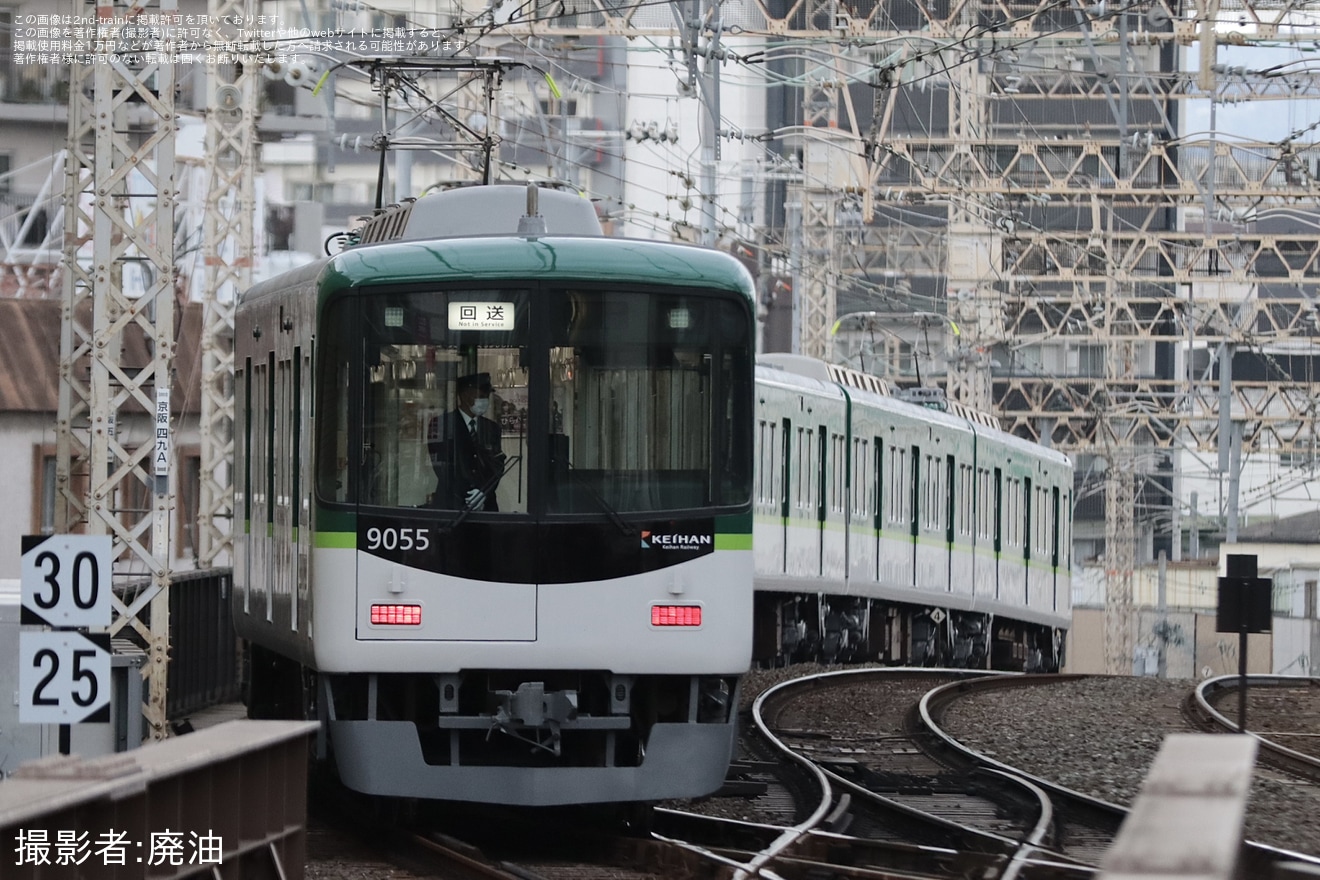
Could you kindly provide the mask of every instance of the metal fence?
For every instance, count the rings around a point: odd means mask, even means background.
[[[240,690],[240,653],[228,605],[232,582],[232,569],[222,568],[174,574],[169,592],[170,618],[170,655],[167,678],[167,715],[170,720],[180,720],[201,709],[238,699]]]

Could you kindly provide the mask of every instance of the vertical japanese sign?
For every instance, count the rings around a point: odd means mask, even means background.
[[[154,472],[155,477],[168,477],[171,447],[170,421],[170,391],[168,387],[157,387],[156,392],[155,438],[153,454]]]

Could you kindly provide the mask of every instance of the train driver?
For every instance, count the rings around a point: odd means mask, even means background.
[[[497,511],[496,489],[503,473],[506,457],[502,450],[501,426],[498,422],[485,416],[490,407],[492,388],[489,373],[478,373],[459,377],[456,382],[457,408],[442,416],[432,417],[428,425],[428,453],[438,480],[432,503],[440,508]]]

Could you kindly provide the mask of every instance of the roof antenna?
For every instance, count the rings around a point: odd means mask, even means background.
[[[526,213],[520,218],[517,231],[517,235],[525,235],[531,237],[547,234],[547,228],[544,217],[538,213],[538,204],[539,188],[533,183],[528,183],[527,192]]]

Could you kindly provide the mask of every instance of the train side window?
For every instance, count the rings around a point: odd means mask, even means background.
[[[891,523],[898,524],[906,522],[906,511],[909,507],[908,485],[907,450],[896,446],[890,446],[889,518]]]
[[[927,454],[924,458],[924,473],[922,482],[921,517],[923,529],[934,532],[943,530],[947,508],[944,484],[944,468],[940,466],[939,457]]]
[[[759,420],[756,440],[757,472],[756,498],[758,505],[766,502],[768,473],[766,466],[767,440],[767,421]]]
[[[1071,570],[1071,553],[1072,493],[1064,493],[1062,508],[1060,512],[1061,554],[1064,558],[1064,568]]]
[[[1004,512],[1005,523],[1004,530],[1004,545],[1010,547],[1018,547],[1018,536],[1021,526],[1021,518],[1020,487],[1017,480],[1011,477],[1006,480],[1006,486]]]
[[[1039,538],[1037,550],[1042,557],[1051,553],[1051,534],[1053,530],[1053,516],[1050,501],[1050,491],[1048,487],[1041,486],[1037,491],[1038,504]]]
[[[821,488],[820,477],[822,465],[820,460],[824,455],[824,438],[818,435],[813,429],[807,429],[807,459],[809,463],[809,470],[804,476],[806,491],[806,500],[805,509],[814,513],[818,503],[818,494]]]
[[[997,552],[1001,551],[1004,543],[1003,527],[1004,509],[1004,489],[1001,469],[997,467],[993,469],[993,496],[992,500],[993,520],[993,548]]]
[[[1000,521],[999,530],[1002,547],[1012,547],[1012,478],[1006,478],[1002,481],[999,510]]]
[[[321,499],[330,502],[346,502],[351,500],[349,478],[350,442],[350,395],[360,393],[352,371],[353,346],[348,342],[357,336],[351,328],[359,321],[356,299],[337,299],[326,306],[325,330],[320,347],[315,384],[319,399],[311,402],[318,421],[316,460],[316,493]]]
[[[972,515],[971,504],[973,498],[972,477],[972,469],[968,466],[959,462],[957,466],[957,486],[955,496],[955,504],[956,516],[955,531],[958,536],[966,537],[970,536]]]
[[[1026,501],[1023,490],[1022,480],[1013,480],[1014,507],[1013,514],[1014,540],[1013,546],[1020,548],[1025,548],[1026,544],[1025,528],[1026,508]]]
[[[977,484],[976,515],[977,520],[976,533],[978,540],[992,540],[994,536],[992,528],[993,518],[991,514],[993,507],[993,496],[989,470],[985,468],[977,468],[976,473]]]
[[[868,508],[868,491],[870,483],[870,470],[871,464],[869,452],[869,441],[855,437],[853,441],[852,459],[853,464],[851,500],[852,512],[859,517],[866,515]]]
[[[847,502],[846,485],[847,476],[846,447],[846,439],[843,435],[835,434],[831,437],[832,466],[833,470],[831,483],[832,487],[831,510],[836,513],[844,513]]]
[[[804,429],[800,427],[796,429],[796,440],[793,457],[795,476],[793,483],[793,507],[799,510],[802,506],[802,475],[804,468],[804,452],[805,438]]]

